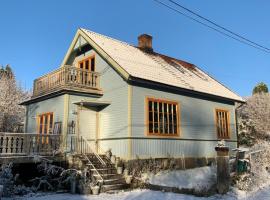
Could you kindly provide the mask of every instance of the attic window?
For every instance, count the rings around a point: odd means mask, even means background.
[[[220,109],[216,109],[215,111],[216,123],[216,127],[218,139],[229,139],[230,137],[230,129],[229,122],[230,120],[229,115],[229,111]]]
[[[80,61],[79,62],[78,64],[79,68],[83,69],[84,70],[91,71],[95,71],[95,57],[94,55],[89,57],[88,57]]]
[[[149,98],[147,100],[147,126],[148,132],[147,130],[148,135],[159,136],[179,136],[179,106],[178,102]]]

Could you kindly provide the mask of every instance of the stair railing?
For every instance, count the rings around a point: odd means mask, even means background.
[[[84,154],[84,155],[88,162],[96,172],[99,177],[100,178],[102,183],[104,182],[104,180],[100,173],[98,171],[95,167],[94,165],[86,154]]]
[[[81,137],[82,141],[86,144],[88,148],[87,149],[89,148],[91,152],[89,153],[93,153],[100,162],[102,165],[106,165],[106,162],[101,158],[99,154],[92,150],[91,145],[87,140],[88,139],[85,139],[82,135]],[[86,153],[88,153],[87,151]]]
[[[76,151],[74,152],[80,153],[84,155],[89,154],[93,154],[98,160],[102,165],[106,165],[106,162],[101,158],[99,154],[95,152],[92,148],[92,146],[87,140],[87,139],[82,136],[78,137],[76,136],[72,136],[71,138],[70,145],[71,151]],[[75,138],[75,141],[72,139]]]

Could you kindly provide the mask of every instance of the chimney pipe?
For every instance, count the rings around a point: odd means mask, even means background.
[[[139,36],[138,37],[138,47],[142,50],[148,52],[153,52],[152,43],[152,36],[147,34],[143,34]]]

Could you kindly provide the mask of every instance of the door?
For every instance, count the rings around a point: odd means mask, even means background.
[[[97,120],[96,115],[97,117],[97,112],[93,110],[87,109],[83,109],[79,111],[79,121],[78,125],[79,131],[78,129],[79,135],[79,137],[82,136],[86,139],[91,141],[92,144],[92,140],[96,140],[97,126]]]

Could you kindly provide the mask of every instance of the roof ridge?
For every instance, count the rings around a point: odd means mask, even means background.
[[[116,39],[106,35],[104,35],[100,33],[95,32],[88,29],[83,28],[79,28],[80,30],[95,34],[108,39],[113,40],[117,42],[119,42],[126,45],[136,48],[136,46],[128,43],[124,41],[122,41],[118,39]]]

